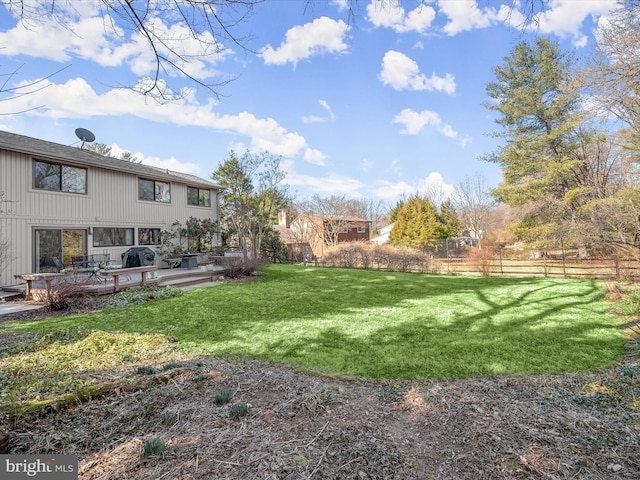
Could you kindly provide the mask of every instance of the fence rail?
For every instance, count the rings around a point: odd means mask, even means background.
[[[484,259],[479,261],[466,258],[436,259],[439,264],[439,271],[443,273],[467,275],[511,276],[515,277],[530,276],[575,278],[589,278],[605,280],[610,279],[640,281],[640,261],[633,259],[551,259],[547,258],[537,259]]]

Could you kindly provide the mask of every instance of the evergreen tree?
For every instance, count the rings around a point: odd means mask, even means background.
[[[390,241],[394,244],[417,248],[422,248],[430,244],[433,239],[442,238],[443,230],[443,225],[438,218],[437,210],[429,200],[418,195],[414,195],[408,199],[402,207],[397,211],[395,224],[390,234]]]
[[[441,224],[441,229],[439,238],[448,238],[457,237],[462,229],[462,223],[451,200],[449,198],[441,204],[439,213],[436,217]]]
[[[392,223],[396,221],[398,213],[406,203],[405,200],[402,199],[397,201],[395,206],[391,209],[389,216],[389,222]]]
[[[580,133],[581,118],[578,91],[574,88],[572,75],[573,59],[559,50],[558,44],[539,37],[532,46],[525,42],[518,44],[503,65],[493,69],[497,80],[488,84],[486,89],[493,102],[487,103],[486,107],[497,112],[499,116],[496,121],[504,129],[495,135],[505,139],[505,145],[485,159],[502,165],[503,181],[493,193],[499,201],[514,207],[521,207],[521,217],[512,228],[521,239],[532,241],[556,236],[564,236],[581,204],[584,188],[581,170],[584,159],[580,158],[580,147],[593,141],[594,137]]]

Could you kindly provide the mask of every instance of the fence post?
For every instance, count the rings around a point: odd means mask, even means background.
[[[562,237],[561,239],[561,247],[562,257],[563,273],[563,277],[567,279],[567,275],[565,261],[565,251]]]

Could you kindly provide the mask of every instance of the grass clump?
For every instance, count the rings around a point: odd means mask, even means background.
[[[136,368],[136,373],[140,375],[151,375],[155,374],[155,369],[151,366],[140,366]]]
[[[141,451],[141,455],[146,458],[153,456],[164,456],[166,451],[167,447],[165,440],[159,437],[153,437],[146,440],[142,446]]]
[[[631,316],[636,316],[640,315],[640,288],[636,288],[629,291],[624,294],[622,299],[616,302],[616,309],[623,314]]]
[[[223,405],[228,404],[231,400],[231,392],[228,390],[224,390],[217,392],[215,396],[214,401],[216,405]]]
[[[207,374],[203,372],[204,373],[199,373],[193,376],[192,379],[198,386],[202,386],[207,379],[208,379],[208,375]]]
[[[244,403],[234,404],[234,405],[230,406],[229,411],[230,417],[235,420],[237,420],[247,415],[248,415],[250,407],[248,404]]]
[[[181,367],[181,364],[177,362],[170,362],[162,366],[161,370],[164,372]]]
[[[173,411],[165,411],[163,414],[162,419],[162,423],[165,425],[169,426],[174,424],[178,422],[179,420],[179,415],[177,412]]]

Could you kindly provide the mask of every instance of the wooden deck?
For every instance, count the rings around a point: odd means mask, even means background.
[[[169,269],[159,269],[155,271],[157,278],[151,279],[146,279],[145,283],[157,285],[162,287],[167,286],[181,287],[216,281],[224,274],[225,268],[213,265],[211,270],[206,270],[199,267],[188,269],[179,268]],[[88,294],[95,295],[100,295],[114,293],[114,287],[120,291],[132,288],[138,288],[142,286],[142,278],[140,272],[133,272],[129,275],[126,271],[119,274],[119,279],[117,288],[114,284],[113,276],[107,275],[100,275],[96,278],[90,278],[86,275],[76,277]],[[1,288],[4,292],[25,293],[26,284]],[[31,288],[35,291],[45,288],[44,281],[33,280]],[[67,278],[74,278],[74,274],[70,272]]]

